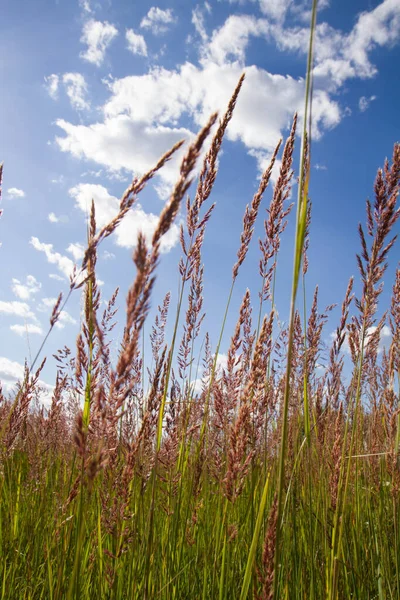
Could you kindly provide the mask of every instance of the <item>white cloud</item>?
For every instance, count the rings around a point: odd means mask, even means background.
[[[111,260],[116,258],[115,254],[106,250],[104,250],[103,255],[103,259],[106,260]]]
[[[163,10],[157,7],[151,7],[146,16],[142,20],[140,24],[141,28],[149,29],[154,35],[164,34],[169,28],[169,26],[176,22],[176,18],[174,17],[172,9]]]
[[[251,36],[261,37],[262,36],[266,37],[271,29],[269,21],[265,19],[258,19],[252,16],[246,15],[231,15],[220,28],[214,31],[210,43],[203,47],[203,54],[205,58],[221,65],[230,60],[238,60],[244,64],[245,56],[245,52]]]
[[[260,0],[260,8],[262,13],[273,19],[277,21],[283,21],[285,17],[291,3],[291,0]]]
[[[58,175],[60,176],[54,177],[49,181],[53,184],[59,184],[61,185],[64,181],[64,176],[62,175]]]
[[[2,356],[0,356],[0,379],[2,380],[13,381],[14,383],[24,377],[24,367],[19,363]]]
[[[182,137],[191,139],[193,133],[187,129],[187,122],[196,123],[194,129],[203,125],[211,113],[217,110],[223,112],[241,74],[247,74],[227,136],[232,141],[242,141],[247,151],[257,158],[259,169],[262,161],[267,159],[281,136],[287,131],[295,111],[302,115],[304,100],[304,79],[276,73],[251,65],[246,66],[247,48],[252,37],[262,37],[283,51],[307,53],[309,32],[307,27],[285,28],[282,23],[283,5],[270,0],[263,4],[264,12],[276,15],[277,20],[243,15],[232,15],[208,37],[199,12],[194,11],[194,23],[203,39],[199,65],[187,62],[174,69],[152,68],[146,74],[106,80],[111,95],[103,108],[103,119],[95,123],[84,125],[76,125],[59,119],[56,123],[65,134],[55,139],[61,150],[76,157],[94,161],[116,174],[130,172],[139,175],[155,164],[159,156]],[[324,23],[318,24],[316,36],[316,60],[313,105],[313,135],[317,140],[326,131],[336,126],[349,113],[333,95],[348,78],[372,76],[375,70],[370,61],[370,53],[374,46],[395,43],[399,35],[400,6],[398,0],[385,0],[375,9],[359,16],[352,31],[346,34]],[[161,171],[156,183],[161,194],[165,195],[176,178],[178,157]],[[145,20],[159,14],[153,6]],[[361,26],[371,22],[371,27],[364,31]]]
[[[59,78],[58,74],[53,74],[49,76],[44,78],[45,80],[45,86],[48,93],[51,98],[55,100],[58,98]]]
[[[25,197],[25,192],[21,189],[14,187],[12,187],[7,190],[8,197],[12,199]]]
[[[63,76],[63,81],[66,91],[68,97],[70,101],[72,107],[77,110],[82,110],[89,109],[91,104],[86,100],[86,96],[88,91],[87,84],[82,74],[78,73],[65,73]]]
[[[93,12],[90,5],[90,1],[88,0],[79,0],[79,5],[83,11],[83,12],[90,14]]]
[[[36,250],[44,253],[47,259],[50,264],[55,264],[65,277],[69,278],[73,272],[74,266],[74,262],[69,258],[60,254],[60,253],[54,251],[52,244],[43,243],[36,237],[31,237],[30,243],[33,247]]]
[[[327,170],[327,166],[322,164],[317,163],[312,166],[317,170],[327,171],[325,170]]]
[[[254,66],[244,68],[237,62],[230,64],[220,64],[207,60],[201,68],[187,62],[176,70],[154,69],[144,76],[131,76],[109,83],[113,95],[104,107],[105,118],[103,122],[90,125],[74,125],[61,119],[56,123],[66,133],[65,137],[57,137],[56,141],[62,151],[69,152],[76,157],[90,159],[115,171],[123,169],[139,174],[144,172],[156,163],[159,156],[180,139],[193,137],[191,132],[184,128],[174,126],[184,116],[190,116],[199,127],[204,124],[210,114],[216,110],[223,112],[242,72],[246,70],[246,79],[226,136],[233,141],[239,140],[249,149],[271,151],[288,126],[295,111],[302,111],[304,92],[304,81],[287,76],[271,74]],[[333,127],[341,120],[339,105],[322,90],[316,90],[314,96],[314,136],[319,137],[325,129]],[[176,180],[178,155],[159,174],[162,181],[171,184]]]
[[[37,308],[39,312],[46,312],[53,309],[57,301],[57,297],[43,297],[41,301]]]
[[[134,32],[133,29],[128,29],[126,32],[127,47],[129,51],[136,55],[147,57],[147,46],[145,40],[143,36]]]
[[[21,317],[22,318],[36,320],[36,316],[30,309],[29,305],[23,302],[15,301],[0,301],[0,313]]]
[[[107,118],[104,122],[87,126],[81,125],[74,125],[63,120],[56,121],[58,125],[66,134],[65,138],[57,137],[56,140],[61,150],[65,152],[70,152],[74,157],[92,160],[107,167],[112,171],[117,172],[123,169],[140,176],[155,165],[160,157],[177,142],[183,139],[191,139],[192,135],[190,131],[184,128],[170,128],[163,126],[152,127],[143,123],[135,123],[127,115],[119,115],[112,118]],[[170,184],[175,182],[178,171],[180,159],[184,152],[184,148],[160,171],[160,176]]]
[[[68,217],[65,215],[59,215],[61,216],[54,215],[56,214],[52,212],[48,214],[48,220],[52,223],[64,223],[68,222]]]
[[[57,274],[55,274],[51,273],[50,275],[49,273],[49,278],[50,278],[57,281],[63,282],[65,281],[63,277],[62,277]]]
[[[325,23],[321,23],[316,27],[315,58],[316,65],[314,71],[316,85],[324,84],[329,89],[335,90],[349,78],[370,78],[377,74],[377,68],[371,63],[369,55],[376,46],[391,46],[398,42],[400,37],[400,4],[398,0],[385,0],[374,9],[360,14],[353,29],[347,35]],[[271,33],[280,48],[285,50],[307,52],[309,33],[308,27],[286,29],[279,26],[271,27]]]
[[[99,67],[103,63],[107,49],[116,36],[118,35],[118,31],[114,25],[107,22],[96,21],[92,19],[85,23],[81,39],[81,42],[87,45],[88,47],[86,51],[81,53],[81,57],[85,60]]]
[[[79,184],[69,190],[71,197],[75,199],[77,208],[86,214],[86,209],[87,203],[93,199],[95,203],[96,213],[96,220],[99,227],[103,227],[118,213],[119,207],[119,200],[115,197],[110,195],[105,187],[101,185],[91,184]],[[144,235],[149,243],[158,223],[158,215],[151,213],[146,213],[142,208],[140,204],[136,203],[126,216],[117,229],[114,235],[116,244],[121,247],[130,248],[135,246],[137,240],[137,236],[140,230]],[[161,244],[161,252],[169,252],[179,241],[179,229],[177,225],[173,224],[170,230],[163,236]]]
[[[198,5],[192,12],[192,24],[194,25],[195,29],[200,37],[204,43],[208,41],[208,35],[205,27],[204,16],[203,12]]]
[[[23,325],[17,324],[10,326],[10,330],[22,337],[23,336],[33,334],[43,335],[43,330],[41,326],[40,325],[28,324]]]
[[[71,316],[67,311],[63,310],[64,311],[61,311],[58,319],[55,325],[58,329],[64,329],[66,325],[71,324],[75,325],[77,323],[76,319]]]
[[[29,300],[31,296],[39,292],[41,288],[41,283],[37,281],[35,277],[29,274],[26,278],[26,283],[22,284],[18,279],[14,278],[12,280],[12,290],[16,296],[22,300]]]
[[[70,243],[68,247],[67,246],[67,251],[71,254],[76,262],[82,260],[84,256],[85,247],[80,243]]]
[[[364,96],[360,97],[358,107],[359,105],[359,109],[361,112],[365,112],[368,109],[371,102],[377,99],[375,95],[373,95],[368,98]]]

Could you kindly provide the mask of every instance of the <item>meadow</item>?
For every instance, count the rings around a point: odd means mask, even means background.
[[[232,258],[232,282],[216,347],[211,347],[203,311],[203,250],[209,220],[213,218],[212,189],[217,176],[220,149],[244,81],[242,76],[224,115],[213,115],[184,154],[176,184],[160,216],[151,244],[140,234],[133,255],[135,270],[123,312],[117,289],[104,310],[96,275],[97,248],[114,232],[151,180],[180,147],[178,143],[147,174],[133,180],[121,199],[119,213],[107,226],[97,229],[94,202],[88,222],[87,247],[80,269],[72,276],[68,297],[60,296],[52,312],[49,334],[71,294],[83,294],[84,308],[75,349],[64,347],[56,354],[57,376],[49,409],[38,402],[46,341],[13,395],[0,394],[0,596],[5,600],[165,599],[274,600],[355,598],[364,600],[400,598],[400,414],[399,403],[400,357],[400,268],[396,274],[389,306],[380,303],[388,260],[395,260],[395,227],[399,217],[400,145],[395,143],[391,160],[385,160],[376,175],[371,202],[367,200],[365,225],[359,227],[360,249],[357,259],[361,294],[356,295],[350,278],[332,344],[326,349],[326,325],[332,306],[320,309],[317,287],[309,310],[300,300],[307,283],[309,230],[312,214],[309,192],[311,139],[308,119],[304,117],[302,136],[295,115],[287,141],[279,143],[251,201],[245,208],[237,256]],[[168,289],[153,324],[147,319],[160,260],[160,241],[180,213],[186,215],[181,230],[180,286],[177,305],[172,305]],[[234,331],[224,331],[237,276],[244,268],[256,221],[265,215],[264,237],[260,242],[259,295],[244,294]],[[281,239],[289,219],[296,219],[292,292],[289,322],[282,323],[274,300]],[[117,319],[125,324],[116,363],[110,359],[110,345]],[[310,115],[312,42],[311,34],[304,115]],[[221,340],[230,333],[226,367],[217,366]],[[383,328],[391,328],[390,349],[378,346]],[[297,181],[292,167],[296,149],[302,157]],[[143,356],[143,336],[150,336],[152,356]],[[281,159],[278,176],[273,186],[271,176],[277,156]],[[273,198],[267,207],[262,201],[269,186]],[[292,203],[292,188],[298,190],[296,207]],[[167,340],[166,326],[170,321],[172,334]]]

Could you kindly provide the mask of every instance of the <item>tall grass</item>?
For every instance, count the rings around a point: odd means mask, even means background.
[[[176,145],[150,172],[132,182],[121,199],[119,214],[98,232],[94,204],[91,209],[87,247],[81,267],[72,277],[69,294],[82,290],[85,309],[75,351],[65,347],[56,354],[57,376],[49,410],[34,401],[40,393],[40,371],[37,356],[12,396],[0,393],[0,593],[2,600],[155,599],[276,599],[400,598],[399,454],[400,312],[400,268],[396,274],[390,306],[378,308],[387,261],[395,243],[392,231],[399,217],[400,145],[395,144],[391,163],[387,160],[375,179],[374,204],[366,203],[366,229],[359,227],[361,250],[357,258],[363,295],[355,299],[350,278],[332,348],[324,349],[324,329],[331,307],[319,309],[317,288],[309,312],[296,303],[298,286],[306,281],[310,209],[309,191],[311,134],[312,48],[317,6],[314,2],[301,148],[292,293],[288,326],[278,324],[275,288],[281,242],[290,215],[297,114],[285,145],[260,244],[260,296],[254,301],[246,290],[227,351],[227,367],[218,368],[218,357],[238,273],[244,266],[281,141],[277,145],[253,199],[245,209],[239,247],[215,348],[204,328],[202,251],[214,206],[208,204],[217,175],[218,155],[245,78],[241,78],[219,123],[214,114],[186,152],[177,181],[150,244],[139,234],[134,254],[135,275],[127,296],[123,333],[116,362],[111,361],[110,345],[117,316],[118,289],[103,310],[96,275],[97,252],[101,242],[115,231],[149,181],[181,145]],[[168,289],[154,323],[146,326],[160,255],[160,241],[176,218],[193,181],[194,168],[204,155],[194,194],[186,201],[186,224],[181,229],[180,285],[170,341],[166,340],[166,327],[172,307]],[[144,335],[150,335],[152,358],[148,378],[144,377]],[[387,323],[392,335],[390,350],[379,351],[380,334]],[[66,301],[59,297],[52,313],[49,332],[53,328]],[[346,378],[344,344],[349,348],[353,374]],[[319,368],[324,352],[328,356],[326,369]]]

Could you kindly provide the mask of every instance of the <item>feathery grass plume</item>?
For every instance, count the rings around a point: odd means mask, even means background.
[[[254,196],[250,206],[246,205],[245,213],[243,219],[243,229],[241,235],[241,243],[237,255],[238,259],[233,268],[233,279],[236,279],[240,267],[244,261],[254,232],[254,227],[258,214],[261,201],[269,183],[277,155],[282,142],[280,139],[272,155],[270,162],[268,166],[262,175],[258,190]]]
[[[155,322],[152,327],[152,331],[150,337],[153,359],[156,365],[158,363],[159,353],[162,346],[163,348],[165,337],[165,329],[167,322],[168,314],[170,303],[170,299],[171,295],[169,291],[168,291],[165,296],[161,305],[158,306],[158,313],[155,318]]]
[[[176,216],[180,207],[183,197],[186,193],[192,181],[189,178],[194,168],[204,143],[217,118],[217,114],[213,114],[210,118],[208,122],[198,135],[196,139],[190,147],[187,154],[183,159],[180,170],[180,177],[173,191],[169,202],[161,213],[158,226],[153,236],[152,242],[153,250],[152,254],[153,260],[157,261],[161,236],[168,230]],[[161,443],[162,425],[167,391],[169,382],[169,378],[171,365],[169,363],[167,373],[166,386],[160,409],[157,438],[157,449],[159,451]],[[172,358],[173,347],[171,346],[170,362]],[[175,326],[174,338],[176,334],[176,328]]]
[[[185,386],[187,372],[187,368],[190,367],[189,379],[188,384],[190,385],[192,366],[194,358],[194,343],[199,334],[201,325],[206,313],[202,313],[203,299],[203,280],[204,268],[197,262],[191,275],[191,283],[188,298],[188,304],[185,323],[183,326],[183,336],[179,347],[177,360],[179,369],[179,375]]]
[[[327,404],[332,406],[336,412],[339,407],[339,397],[342,385],[341,383],[344,361],[341,351],[346,337],[346,330],[350,307],[354,296],[352,293],[354,281],[354,277],[351,277],[348,284],[342,306],[340,323],[336,330],[334,339],[330,351],[329,360],[327,388]]]
[[[262,568],[258,570],[258,577],[262,586],[261,594],[257,595],[258,600],[272,600],[273,596],[274,563],[274,553],[276,540],[277,520],[277,497],[275,496],[271,507],[263,546],[262,561]]]
[[[326,323],[328,318],[328,314],[336,305],[330,305],[326,307],[323,313],[318,314],[318,297],[319,287],[316,286],[307,326],[306,333],[306,359],[305,364],[307,381],[310,382],[312,377],[316,370],[318,360],[321,350],[321,339],[324,326]]]
[[[172,157],[183,145],[185,141],[181,141],[176,143],[173,147],[162,156],[154,167],[143,175],[140,179],[134,178],[131,184],[124,193],[120,202],[120,209],[118,213],[108,224],[103,227],[91,241],[86,250],[81,265],[81,271],[85,271],[90,255],[94,248],[98,246],[101,242],[113,233],[135,202],[139,193],[143,190],[146,185],[155,175]]]
[[[192,204],[188,201],[187,208],[187,226],[189,237],[193,239],[196,230],[199,230],[203,226],[204,218],[200,221],[199,213],[202,206],[209,197],[216,179],[217,173],[217,162],[218,156],[226,130],[232,118],[240,91],[245,78],[243,73],[229,101],[227,109],[219,124],[208,151],[205,156],[199,178],[194,200]],[[205,215],[209,215],[210,209]]]
[[[274,187],[273,196],[269,207],[267,210],[268,218],[264,221],[265,237],[264,241],[259,240],[261,255],[259,266],[259,270],[262,281],[262,288],[260,292],[260,304],[258,320],[258,331],[261,323],[262,307],[263,302],[270,296],[271,282],[276,269],[278,253],[280,248],[281,236],[286,228],[287,224],[287,218],[291,211],[293,204],[285,208],[285,203],[290,197],[293,174],[292,168],[295,139],[297,123],[297,113],[294,114],[291,131],[285,143],[279,175]],[[271,260],[274,260],[271,266]]]
[[[138,195],[159,170],[171,159],[173,155],[184,143],[184,141],[180,141],[161,157],[156,166],[143,175],[140,179],[134,178],[132,182],[123,195],[120,202],[120,209],[117,215],[94,236],[85,250],[81,265],[79,269],[74,268],[74,271],[70,277],[70,286],[69,291],[61,306],[58,306],[60,313],[65,307],[73,291],[80,289],[86,284],[87,280],[85,273],[91,256],[102,241],[114,232],[133,205]],[[50,335],[54,325],[51,324],[49,329],[44,338],[30,366],[31,373]]]
[[[19,439],[25,437],[28,420],[29,409],[37,387],[41,371],[43,370],[47,358],[45,358],[34,374],[30,374],[27,364],[25,362],[24,375],[22,381],[18,386],[18,390],[14,401],[10,406],[2,427],[0,441],[4,444],[4,448],[7,453],[14,449]]]

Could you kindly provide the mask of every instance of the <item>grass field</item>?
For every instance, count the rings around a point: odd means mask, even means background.
[[[399,463],[400,297],[400,269],[396,273],[390,305],[381,307],[382,282],[388,262],[396,256],[394,229],[399,217],[400,145],[394,144],[393,155],[376,175],[372,202],[366,205],[366,225],[360,228],[359,272],[361,295],[355,298],[350,278],[332,346],[325,350],[325,325],[332,307],[319,308],[317,288],[308,311],[296,299],[306,287],[309,226],[312,216],[309,189],[311,142],[305,117],[303,135],[297,136],[297,114],[287,141],[278,145],[251,203],[245,208],[237,256],[232,258],[232,287],[227,292],[226,312],[216,347],[211,347],[203,322],[203,244],[208,222],[213,217],[212,188],[217,175],[218,155],[243,82],[241,78],[224,116],[213,116],[187,151],[175,186],[149,246],[140,235],[134,252],[135,276],[126,300],[123,335],[116,364],[109,359],[118,302],[117,290],[103,311],[96,275],[97,251],[103,240],[115,231],[142,191],[178,147],[163,157],[153,171],[134,181],[121,199],[119,215],[99,231],[93,204],[90,218],[87,247],[80,271],[71,281],[70,294],[84,294],[84,312],[75,351],[65,348],[57,352],[57,377],[50,409],[35,404],[45,346],[12,396],[0,395],[0,595],[3,600],[172,599],[379,599],[400,599],[400,467]],[[282,158],[260,245],[260,293],[256,298],[245,292],[223,369],[216,366],[237,274],[246,268],[246,257],[276,156]],[[161,239],[182,209],[186,219],[181,231],[180,290],[177,306],[171,306],[168,289],[154,324],[147,320],[159,260]],[[282,234],[290,218],[297,218],[289,323],[281,324],[275,304],[275,280]],[[291,206],[291,191],[296,182],[292,167],[295,150],[301,154],[297,209]],[[304,115],[310,114],[313,28],[312,24]],[[391,328],[391,348],[380,351],[379,340],[384,326]],[[67,299],[60,296],[51,316],[51,332]],[[192,197],[185,201],[197,162],[202,164]],[[150,335],[153,357],[143,356],[143,335]],[[165,337],[166,321],[173,323],[171,340]],[[197,376],[198,359],[204,367],[201,382]],[[328,358],[321,369],[321,356]]]

